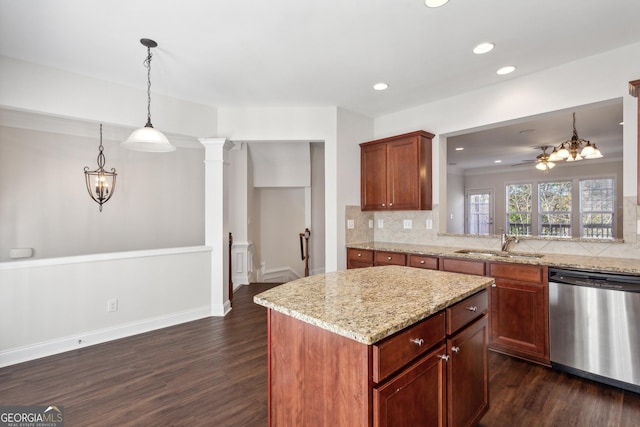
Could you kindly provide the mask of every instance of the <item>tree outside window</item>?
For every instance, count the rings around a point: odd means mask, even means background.
[[[571,181],[564,181],[560,182],[547,182],[538,184],[539,214],[539,236],[572,237],[571,224],[571,206],[572,196],[571,191],[572,185]]]
[[[515,235],[531,235],[532,201],[532,184],[512,184],[506,186],[507,196],[507,233]]]
[[[604,178],[602,179],[588,179],[580,180],[580,216],[581,220],[580,229],[580,237],[584,238],[603,239],[611,239],[614,235],[614,203],[615,187],[614,179],[610,178]]]

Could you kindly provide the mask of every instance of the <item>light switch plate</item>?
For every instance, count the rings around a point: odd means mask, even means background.
[[[368,225],[370,229],[374,227],[374,222],[371,218],[368,222]]]
[[[352,219],[348,219],[347,222],[347,229],[354,229],[355,227],[354,220]]]
[[[432,229],[433,227],[433,223],[432,219],[426,219],[426,229]]]
[[[378,219],[378,228],[381,229],[384,227],[384,223],[383,219]]]
[[[406,229],[411,229],[412,227],[412,220],[404,220],[403,223],[403,228]]]

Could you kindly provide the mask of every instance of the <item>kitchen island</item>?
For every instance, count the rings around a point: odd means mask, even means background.
[[[308,277],[284,284],[254,297],[255,302],[268,308],[269,426],[386,426],[401,425],[422,426],[475,424],[488,408],[487,339],[487,287],[494,283],[492,278],[395,266],[387,266],[336,272]]]

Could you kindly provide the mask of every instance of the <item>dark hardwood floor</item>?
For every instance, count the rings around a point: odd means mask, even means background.
[[[267,426],[266,310],[252,303],[253,295],[273,285],[256,284],[243,287],[235,294],[233,310],[224,318],[208,318],[144,334],[0,369],[0,405],[63,405],[66,426]],[[620,390],[495,353],[490,353],[490,390],[491,408],[480,423],[480,427],[523,426],[635,426],[640,423],[640,395]]]

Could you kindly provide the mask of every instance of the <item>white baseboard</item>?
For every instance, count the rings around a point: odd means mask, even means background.
[[[223,305],[219,305],[211,306],[210,316],[219,317],[223,317],[231,311],[231,302],[227,299],[224,303]]]
[[[264,282],[268,282],[285,283],[297,279],[301,277],[292,268],[288,267],[280,267],[282,268],[270,269],[264,272],[261,281]]]
[[[135,335],[142,333],[212,316],[212,310],[210,306],[205,306],[154,318],[147,319],[115,326],[110,328],[85,332],[80,334],[74,335],[22,347],[7,350],[0,352],[0,367],[3,367],[81,348]],[[225,314],[231,309],[229,307]]]

